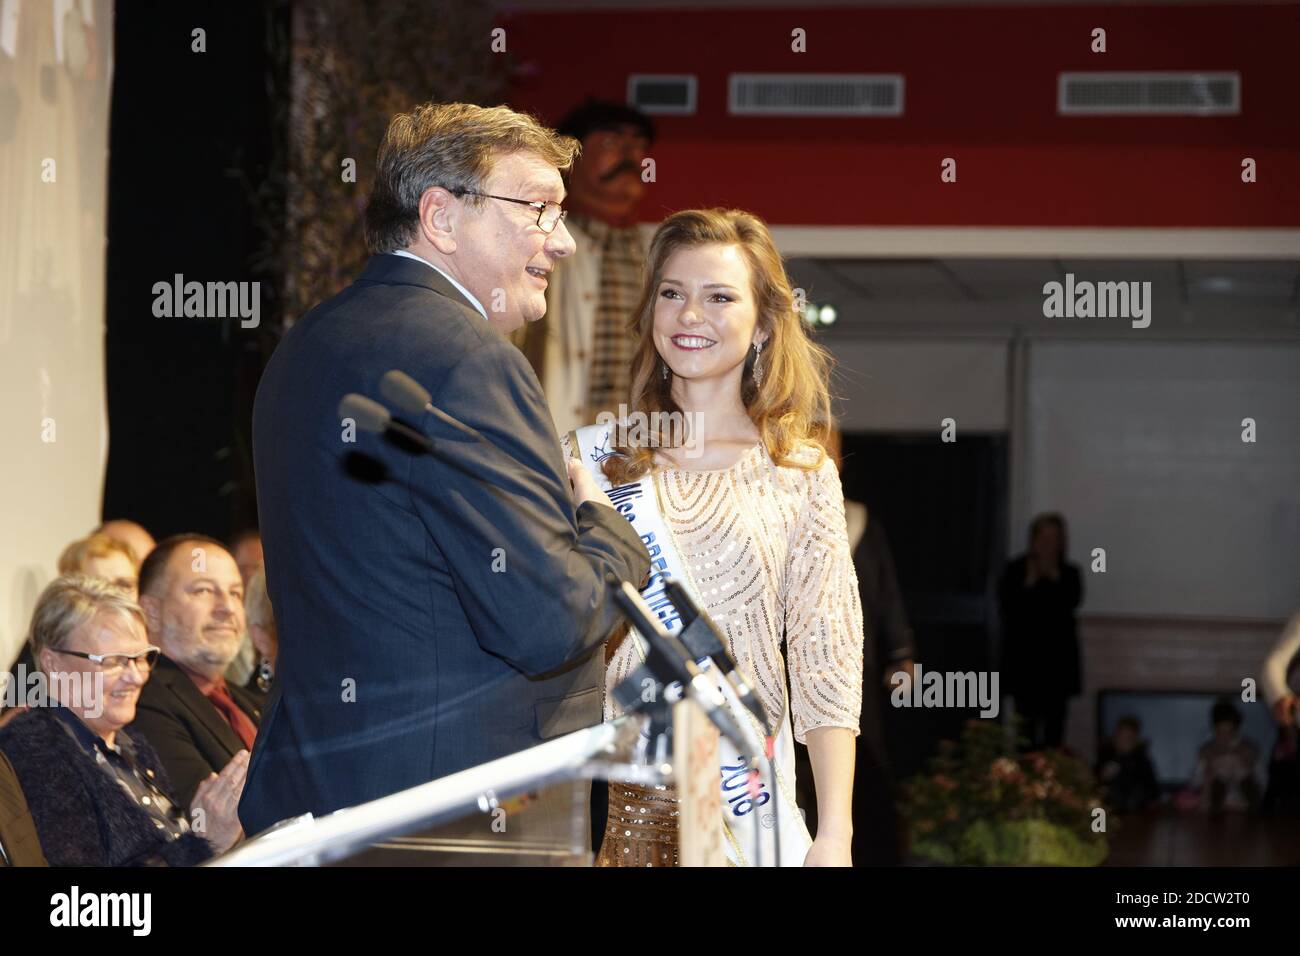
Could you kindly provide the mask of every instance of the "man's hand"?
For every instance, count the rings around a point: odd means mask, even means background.
[[[579,506],[586,501],[593,501],[613,508],[609,498],[598,486],[588,470],[579,460],[572,458],[567,459],[568,471],[574,496],[575,506]]]
[[[1273,714],[1277,723],[1282,726],[1291,726],[1294,720],[1297,697],[1293,694],[1287,694],[1277,700],[1274,705]]]
[[[250,755],[247,750],[242,750],[217,774],[211,774],[197,788],[191,806],[191,818],[201,809],[202,813],[194,829],[211,844],[215,853],[222,853],[234,846],[243,836],[242,827],[238,819],[237,810],[245,783]]]

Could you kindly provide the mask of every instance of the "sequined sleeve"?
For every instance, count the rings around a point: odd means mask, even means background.
[[[807,731],[820,727],[843,727],[858,732],[862,696],[863,662],[863,624],[860,597],[849,545],[841,484],[833,461],[827,458],[816,472],[804,472],[808,486],[808,501],[794,528],[785,575],[784,605],[793,728],[796,740],[804,742]]]

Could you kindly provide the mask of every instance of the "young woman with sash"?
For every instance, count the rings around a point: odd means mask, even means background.
[[[772,236],[761,219],[739,210],[684,210],[663,221],[650,244],[647,281],[631,326],[637,339],[629,405],[608,421],[567,435],[568,452],[581,459],[641,533],[656,561],[645,595],[670,630],[679,625],[661,598],[663,572],[681,580],[718,626],[734,659],[763,704],[771,726],[762,729],[743,707],[732,710],[775,741],[776,791],[765,771],[763,792],[751,799],[737,770],[747,758],[722,745],[720,774],[724,843],[729,863],[752,866],[754,839],[762,833],[761,863],[773,865],[778,829],[782,865],[850,865],[852,783],[861,696],[863,625],[838,473],[820,443],[829,417],[828,357],[809,339]],[[675,866],[677,805],[673,790],[610,782],[608,823],[598,864]],[[794,802],[794,740],[809,747],[817,794],[818,834],[812,839]],[[619,714],[611,692],[642,660],[636,637],[622,634],[607,646],[606,718]]]

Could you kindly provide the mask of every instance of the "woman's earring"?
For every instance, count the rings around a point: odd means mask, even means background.
[[[755,357],[752,370],[755,386],[761,386],[762,380],[762,370],[759,363],[763,346],[763,343],[758,342],[754,344],[755,353]]]
[[[263,658],[260,663],[256,671],[256,681],[258,688],[265,693],[270,691],[274,677],[274,667],[268,659]]]
[[[661,369],[662,379],[667,382],[669,375],[669,369],[666,362],[662,362]]]

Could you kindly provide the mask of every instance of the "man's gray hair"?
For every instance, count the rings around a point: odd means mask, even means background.
[[[365,240],[372,253],[390,252],[410,246],[418,234],[420,198],[429,187],[440,186],[459,197],[471,191],[481,191],[496,158],[518,152],[532,152],[562,172],[568,171],[581,148],[578,141],[549,129],[530,116],[502,106],[487,108],[462,103],[440,104],[427,103],[393,117],[377,153],[375,184],[365,210]],[[468,196],[467,201],[476,206],[483,204],[482,197]]]

